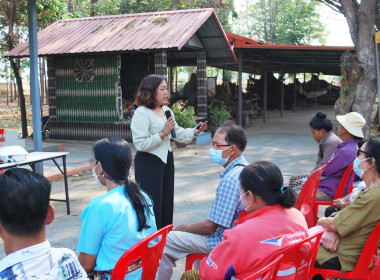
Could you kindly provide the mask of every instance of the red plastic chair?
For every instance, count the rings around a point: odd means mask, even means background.
[[[188,254],[186,258],[185,271],[192,270],[194,262],[198,260],[202,260],[203,258],[208,256],[207,254],[195,253],[191,254]],[[243,217],[247,215],[248,213],[243,209],[241,213],[238,218],[238,220]]]
[[[300,280],[307,280],[309,276],[311,269],[311,265],[314,264],[316,256],[318,251],[320,240],[322,236],[326,229],[323,230],[295,243],[281,249],[277,252],[275,254],[276,257],[282,255],[282,256],[277,265],[279,266],[274,268],[277,272],[273,275],[276,276],[272,279],[282,279],[287,280],[291,279]],[[257,279],[258,277],[254,278],[249,271],[246,273],[242,273],[239,275],[233,276],[237,279],[247,280],[250,279]]]
[[[255,280],[259,279],[264,280],[272,280],[276,279],[278,270],[279,268],[279,263],[283,256],[283,254],[281,254],[278,256],[273,260],[262,268],[258,270],[257,270],[248,276],[241,280]],[[240,278],[235,278],[238,279]]]
[[[316,193],[320,182],[321,174],[325,165],[323,165],[309,176],[303,186],[300,192],[298,197],[298,201],[295,207],[297,209],[303,214],[306,220],[308,227],[312,227],[316,224],[317,220],[314,214],[314,208]]]
[[[0,134],[1,138],[0,143],[0,147],[2,147],[2,144],[4,137],[5,130],[0,128]]]
[[[313,265],[319,248],[320,242],[322,235],[327,229],[321,231],[283,249],[280,253],[284,254],[284,255],[280,262],[279,269],[277,276],[284,276],[278,279],[287,279],[308,280]],[[295,272],[287,276],[283,274],[289,271],[290,266]]]
[[[344,192],[346,188],[347,182],[350,180],[348,191],[348,193],[351,193],[353,189],[353,180],[354,176],[353,171],[353,163],[351,163],[346,169],[339,183],[337,190],[335,194],[334,199],[335,200],[344,196]],[[314,214],[316,219],[317,219],[318,213],[318,209],[319,205],[333,205],[333,201],[321,201],[317,200],[315,201]]]
[[[380,279],[380,262],[378,254],[378,244],[380,240],[380,221],[374,229],[368,239],[362,251],[354,270],[352,272],[348,272],[341,274],[340,271],[327,269],[315,268],[312,269],[310,280],[314,275],[320,274],[325,280],[328,277],[337,277],[347,279],[374,279],[372,280]],[[372,261],[372,266],[370,265]]]
[[[120,258],[116,264],[114,268],[111,276],[111,280],[124,280],[127,271],[129,267],[132,263],[141,259],[142,265],[142,280],[152,280],[156,278],[156,275],[159,264],[166,241],[167,234],[171,231],[173,225],[168,225],[147,237],[136,244],[126,251]],[[157,243],[152,246],[149,246],[149,243],[153,240],[160,237],[160,239]]]
[[[198,260],[202,260],[203,258],[209,256],[206,254],[202,254],[195,253],[187,255],[186,259],[185,270],[185,271],[192,270],[194,262]]]

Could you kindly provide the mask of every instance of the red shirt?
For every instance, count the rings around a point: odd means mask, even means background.
[[[243,278],[255,267],[259,268],[266,264],[269,259],[279,250],[291,244],[307,237],[307,225],[304,217],[299,211],[294,208],[287,209],[279,205],[266,206],[241,218],[235,222],[236,226],[232,229],[224,231],[224,237],[221,243],[213,249],[207,259],[203,259],[200,265],[200,273],[201,279],[208,279],[212,280],[223,279],[228,279],[233,275]]]

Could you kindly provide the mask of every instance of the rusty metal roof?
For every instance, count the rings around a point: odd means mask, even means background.
[[[188,45],[189,40],[196,34],[201,42],[207,53],[215,58],[223,58],[236,63],[236,57],[213,9],[197,9],[195,10],[183,10],[120,15],[58,20],[38,33],[38,56],[44,56],[85,53],[123,52],[165,50],[180,50]],[[6,56],[11,57],[29,57],[29,47],[27,41],[9,52]],[[205,24],[210,25],[210,21],[214,28],[206,31]],[[205,34],[205,36],[199,36],[199,32]]]
[[[297,73],[323,73],[327,75],[340,75],[340,58],[345,51],[355,51],[354,46],[325,46],[303,45],[283,45],[259,42],[249,38],[235,34],[230,33],[226,33],[229,40],[238,56],[238,58],[242,60],[243,72],[260,74],[266,65],[272,72]],[[234,70],[238,69],[236,65],[228,65],[227,68]]]

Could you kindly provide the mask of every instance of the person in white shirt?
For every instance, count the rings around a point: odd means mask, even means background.
[[[54,218],[54,207],[49,204],[51,185],[49,181],[41,175],[25,169],[18,168],[14,168],[5,171],[0,177],[0,235],[4,242],[5,252],[7,256],[0,261],[0,279],[21,279],[25,280],[30,279],[87,279],[87,274],[81,266],[75,253],[68,249],[64,248],[51,248],[49,242],[46,238],[46,225],[50,224]]]
[[[134,144],[137,150],[134,162],[135,164],[135,180],[141,187],[153,199],[157,229],[159,229],[173,223],[174,178],[174,166],[173,153],[170,144],[170,139],[175,138],[177,142],[186,143],[190,143],[196,135],[205,129],[207,125],[203,122],[199,123],[199,127],[185,129],[178,125],[170,108],[166,106],[168,103],[168,93],[166,80],[163,76],[155,75],[149,75],[143,79],[139,87],[135,100],[135,104],[139,106],[136,110],[132,119],[131,127]]]

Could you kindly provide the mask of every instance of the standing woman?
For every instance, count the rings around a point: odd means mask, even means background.
[[[111,137],[97,141],[93,148],[94,158],[89,160],[96,182],[107,187],[107,193],[92,200],[87,206],[81,215],[82,221],[82,226],[77,249],[79,253],[79,262],[88,274],[90,279],[109,279],[115,265],[124,252],[143,239],[156,231],[155,219],[153,214],[152,203],[149,198],[135,183],[128,180],[129,173],[132,163],[132,155],[128,143],[120,137]],[[141,264],[136,264],[128,273],[125,279],[141,279]]]
[[[176,136],[176,141],[186,143],[190,143],[194,137],[206,128],[206,123],[201,123],[200,129],[192,128],[184,129],[176,124],[172,111],[166,106],[168,102],[168,93],[166,80],[163,76],[155,75],[149,75],[143,79],[140,85],[135,99],[135,103],[138,107],[134,114],[131,125],[133,142],[137,150],[135,158],[135,179],[146,192],[150,195],[153,200],[157,227],[159,229],[167,225],[172,224],[173,216],[174,182],[174,165],[172,149],[170,145],[171,133],[174,129]],[[170,110],[171,117],[167,119],[164,112]]]

